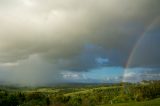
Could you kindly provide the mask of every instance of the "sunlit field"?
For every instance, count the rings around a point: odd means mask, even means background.
[[[152,81],[150,82],[148,81],[144,83],[146,84],[135,83],[137,84],[126,83],[114,84],[110,85],[104,84],[93,84],[88,85],[84,84],[77,84],[78,86],[69,84],[63,85],[59,85],[55,87],[29,87],[31,88],[24,87],[16,88],[18,87],[1,86],[0,91],[0,106],[136,106],[134,105],[141,106],[156,106],[160,105],[160,81]]]
[[[109,105],[110,104],[102,105],[100,106],[159,106],[160,104],[160,98],[157,99],[151,100],[150,101],[138,102],[133,102],[125,103],[121,103]]]

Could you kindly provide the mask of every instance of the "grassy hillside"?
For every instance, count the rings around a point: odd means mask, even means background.
[[[160,106],[160,98],[158,98],[156,99],[148,101],[138,102],[122,103],[114,104],[98,105],[101,106]]]
[[[99,87],[87,89],[83,89],[80,91],[73,92],[64,94],[66,96],[73,96],[86,94],[90,93],[94,93],[96,91],[101,91],[99,92],[103,91],[108,90],[121,89],[123,87],[121,86],[115,86],[111,87]]]
[[[146,84],[125,84],[125,86],[121,85],[122,84],[112,85],[96,85],[90,86],[92,85],[86,86],[80,85],[77,87],[72,86],[68,86],[62,87],[64,86],[56,87],[44,87],[28,88],[8,87],[3,87],[5,86],[0,87],[0,106],[18,106],[16,105],[23,106],[160,106],[160,85],[160,81],[151,81],[153,82],[149,82]]]

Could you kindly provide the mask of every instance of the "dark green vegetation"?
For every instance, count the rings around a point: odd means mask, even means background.
[[[160,106],[160,98],[152,100],[148,101],[136,102],[123,103],[113,104],[99,105],[102,106]]]
[[[0,106],[99,106],[135,106],[133,105],[142,106],[159,106],[160,104],[160,99],[154,99],[156,98],[160,98],[160,81],[144,81],[143,83],[135,84],[131,84],[127,83],[123,84],[105,85],[106,84],[100,85],[85,85],[81,84],[77,86],[78,85],[67,85],[55,87],[51,87],[27,88],[21,88],[7,87],[1,86],[0,91]]]

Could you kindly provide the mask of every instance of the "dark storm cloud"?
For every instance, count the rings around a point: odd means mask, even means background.
[[[106,59],[108,59],[106,55],[106,51],[101,47],[95,45],[87,44],[86,44],[79,54],[80,55],[75,56],[72,58],[65,60],[67,61],[63,60],[60,60],[59,63],[60,68],[62,68],[64,70],[80,71],[90,71],[88,70],[92,69],[105,66],[109,65],[109,59],[106,63]]]
[[[160,39],[160,18],[157,18],[159,19],[155,21],[144,34],[137,44],[134,51],[133,52],[131,58],[129,62],[128,67],[159,67],[160,65],[160,47],[159,49],[160,41],[159,43]]]
[[[106,66],[125,66],[131,53],[134,46],[142,34],[155,19],[157,19],[160,14],[159,0],[98,0],[100,1],[95,0],[91,1],[92,0],[79,1],[81,0],[44,0],[0,0],[0,61],[1,65],[6,67],[13,66],[15,67],[15,63],[17,63],[15,70],[26,70],[28,68],[23,66],[31,66],[31,70],[36,73],[41,73],[37,70],[41,70],[43,73],[43,67],[42,70],[36,67],[33,67],[34,62],[30,61],[32,63],[29,65],[21,61],[28,61],[32,56],[37,55],[43,62],[39,65],[46,67],[46,76],[50,74],[55,74],[54,77],[59,73],[64,70],[73,71],[87,71],[94,68]],[[159,45],[159,37],[156,37],[146,44],[150,45],[150,42],[154,42],[153,48],[148,50],[149,52],[143,57],[150,57],[148,63],[146,63],[143,61],[136,64],[135,67],[145,64],[154,66],[155,65],[159,67],[159,49],[157,45]],[[99,58],[106,59],[109,61],[104,64],[99,64],[96,60]],[[93,45],[93,48],[86,48],[87,45]],[[159,32],[157,31],[157,36],[159,36]],[[155,27],[159,30],[159,26]],[[33,78],[36,75],[32,74]],[[21,65],[25,68],[22,69]],[[12,68],[8,70],[13,70]]]

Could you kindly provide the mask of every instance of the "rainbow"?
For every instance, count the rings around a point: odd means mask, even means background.
[[[138,48],[142,40],[147,36],[148,36],[147,33],[153,29],[156,23],[157,24],[159,21],[160,23],[160,16],[157,17],[152,21],[151,22],[141,35],[139,39],[135,44],[133,47],[133,49],[132,49],[129,57],[125,67],[123,75],[123,79],[122,79],[124,83],[126,81],[126,77],[125,76],[129,71],[130,66],[132,65],[132,61],[135,56],[136,51],[137,53],[137,48]]]

